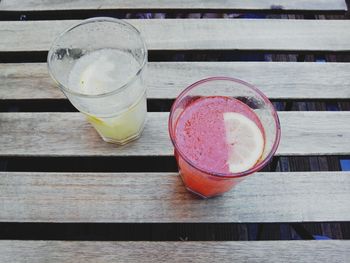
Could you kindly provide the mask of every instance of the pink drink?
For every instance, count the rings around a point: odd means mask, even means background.
[[[226,174],[231,172],[229,167],[230,159],[236,158],[234,148],[236,143],[231,143],[228,139],[227,121],[224,120],[224,113],[237,113],[247,118],[255,124],[260,131],[264,139],[264,129],[257,115],[247,105],[236,99],[222,96],[199,97],[189,103],[179,117],[175,126],[175,140],[179,151],[195,165],[199,169],[207,171],[214,171],[218,174]],[[177,155],[176,155],[184,182],[190,190],[205,197],[218,195],[229,190],[238,181],[230,179],[224,180],[207,176],[202,172],[194,168]],[[264,145],[255,162],[248,166],[246,170],[250,169],[260,160]],[[233,135],[236,127],[233,126]]]
[[[278,116],[272,104],[264,94],[252,85],[241,80],[227,77],[213,77],[198,81],[185,89],[177,98],[172,107],[169,118],[169,134],[175,149],[174,151],[180,174],[187,189],[205,198],[215,196],[228,191],[245,177],[263,168],[271,159],[277,150],[281,134]]]

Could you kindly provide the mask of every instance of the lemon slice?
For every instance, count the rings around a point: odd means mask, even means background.
[[[224,115],[224,122],[226,135],[226,139],[228,146],[228,159],[227,163],[229,167],[229,171],[232,173],[237,173],[245,171],[250,169],[258,162],[262,155],[264,148],[264,137],[261,131],[257,125],[251,120],[243,115],[239,113],[231,112],[225,112]]]

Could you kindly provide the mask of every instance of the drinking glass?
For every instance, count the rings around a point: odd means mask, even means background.
[[[270,161],[277,149],[280,139],[281,131],[278,116],[272,104],[264,94],[252,85],[248,83],[238,79],[226,77],[213,77],[198,81],[187,88],[177,97],[171,109],[168,125],[170,137],[174,147],[174,152],[181,177],[186,188],[190,191],[202,197],[206,198],[222,194],[228,191],[245,177],[260,170]],[[237,99],[249,107],[258,117],[263,127],[265,135],[265,146],[262,156],[258,162],[248,170],[236,173],[220,173],[214,170],[204,169],[193,163],[184,153],[178,145],[175,134],[177,122],[182,113],[186,107],[199,98],[208,97],[223,96]]]
[[[118,19],[101,17],[86,20],[68,29],[58,36],[49,50],[47,62],[50,75],[72,104],[85,115],[87,119],[105,141],[120,144],[124,144],[140,136],[145,124],[147,110],[146,101],[146,87],[142,81],[147,64],[147,49],[139,31],[129,23]],[[95,62],[101,60],[99,66],[86,66],[86,71],[82,70],[80,75],[74,70],[85,61]],[[94,81],[89,90],[83,91],[75,86],[84,84],[84,78]],[[74,82],[70,80],[81,77],[81,82]],[[110,71],[101,73],[101,68],[105,68]]]

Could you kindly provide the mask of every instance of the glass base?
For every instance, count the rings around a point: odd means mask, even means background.
[[[222,195],[222,194],[215,195],[211,196],[206,196],[192,189],[186,185],[185,181],[181,172],[181,171],[180,169],[179,174],[186,189],[191,193],[203,199],[206,199]]]
[[[142,126],[138,133],[135,134],[123,140],[118,140],[111,138],[103,136],[100,132],[99,134],[101,137],[105,142],[115,144],[120,146],[125,145],[135,140],[136,140],[141,137],[142,134],[145,127],[145,121]]]
[[[209,197],[205,196],[195,191],[190,188],[185,186],[186,189],[191,193],[203,199],[207,199],[211,197]]]
[[[141,136],[141,132],[140,134],[135,134],[137,135],[128,138],[128,139],[121,141],[116,140],[114,139],[101,136],[104,141],[108,143],[111,143],[122,146],[123,145],[127,144],[132,141],[136,140]]]
[[[219,197],[223,195],[228,191],[232,189],[232,187],[229,187],[231,188],[227,190],[222,192],[210,194],[211,195],[205,195],[195,190],[194,190],[186,184],[183,174],[182,175],[181,170],[179,170],[179,174],[186,189],[187,190],[191,193],[203,199],[206,199]]]

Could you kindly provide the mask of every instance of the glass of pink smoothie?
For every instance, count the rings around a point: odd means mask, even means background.
[[[223,77],[213,77],[198,81],[187,88],[176,98],[171,110],[169,120],[169,133],[175,149],[175,155],[181,176],[186,188],[190,191],[204,198],[216,196],[228,191],[246,176],[260,170],[270,161],[277,149],[280,139],[280,126],[278,116],[272,104],[264,94],[252,85],[238,79]]]

